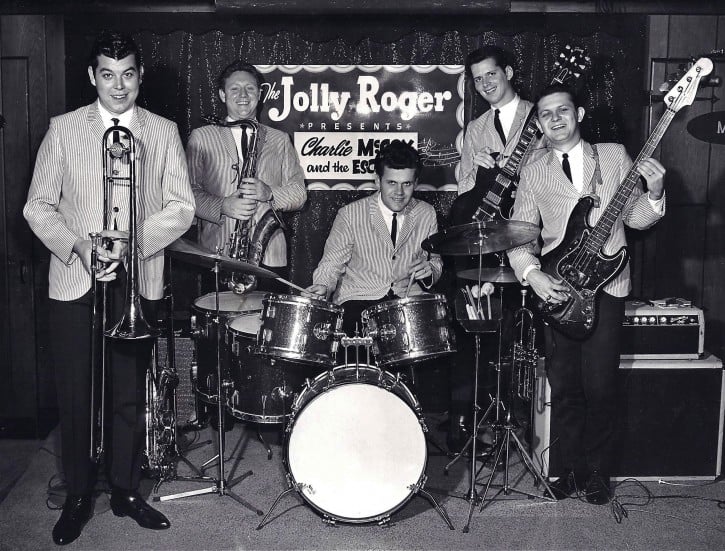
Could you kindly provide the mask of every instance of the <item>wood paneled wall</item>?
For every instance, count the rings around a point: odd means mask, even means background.
[[[650,297],[678,296],[688,298],[706,311],[706,348],[722,358],[725,351],[725,294],[722,283],[725,278],[725,225],[723,221],[725,210],[725,146],[706,143],[696,139],[686,131],[687,123],[701,114],[724,110],[725,104],[708,100],[695,102],[676,116],[660,145],[659,158],[666,168],[667,215],[657,226],[639,239],[642,253],[635,265],[641,296]],[[725,47],[725,16],[707,16],[658,15],[650,16],[649,35],[649,58],[684,58],[701,55]],[[678,70],[677,62],[666,66],[658,65],[653,73],[655,88],[663,81],[665,69],[669,74]],[[700,95],[725,97],[725,88],[721,85],[715,88],[703,89]],[[662,103],[651,108],[652,128],[662,114]],[[715,59],[714,75],[725,76],[725,62]],[[649,87],[649,74],[644,85]],[[643,137],[651,130],[646,127]]]

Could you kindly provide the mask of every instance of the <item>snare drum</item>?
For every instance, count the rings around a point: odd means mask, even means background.
[[[423,482],[427,458],[425,427],[417,400],[400,379],[374,366],[364,365],[343,365],[321,374],[301,392],[294,404],[292,417],[287,429],[286,466],[297,490],[311,506],[325,517],[344,522],[359,523],[379,521],[387,518],[407,502]]]
[[[372,338],[372,349],[378,365],[404,364],[431,358],[456,351],[454,333],[449,326],[449,316],[445,297],[439,294],[414,296],[382,302],[366,309],[362,313],[362,321],[366,329],[366,334]]]
[[[230,413],[238,419],[260,423],[282,423],[291,413],[293,403],[307,377],[312,378],[319,373],[319,369],[309,366],[300,366],[287,361],[253,354],[261,320],[258,313],[240,314],[227,322],[225,338],[228,353],[228,371],[233,383],[233,389],[227,400],[227,407]]]
[[[298,362],[320,364],[327,366],[334,365],[339,342],[334,334],[341,329],[343,308],[322,300],[290,295],[276,295],[270,294],[263,299],[262,322],[257,341],[257,353]]]
[[[192,377],[194,388],[200,399],[209,403],[217,403],[217,329],[214,320],[216,313],[216,302],[215,293],[208,293],[196,299],[191,307],[191,326],[196,354],[196,372]],[[226,325],[227,320],[243,312],[256,311],[261,311],[264,292],[254,292],[242,295],[228,291],[219,293],[219,315],[222,328]],[[223,364],[225,354],[222,349],[221,359]]]

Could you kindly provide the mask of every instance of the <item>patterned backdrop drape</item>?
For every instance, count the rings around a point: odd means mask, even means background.
[[[214,16],[203,14],[121,14],[113,16],[70,16],[66,18],[66,93],[68,110],[90,102],[96,96],[86,77],[87,55],[96,32],[105,27],[132,33],[142,49],[146,73],[139,104],[176,122],[185,143],[192,129],[203,124],[201,116],[223,115],[215,86],[216,76],[226,64],[238,57],[260,64],[461,64],[469,51],[489,42],[512,51],[516,59],[516,85],[522,97],[531,98],[552,77],[555,54],[566,44],[585,46],[592,60],[592,68],[584,80],[583,89],[588,115],[582,132],[589,141],[614,141],[623,143],[635,154],[642,142],[641,129],[646,18],[642,16],[565,15],[454,17],[268,17]],[[286,216],[290,224],[290,259],[291,279],[301,285],[309,284],[337,209],[365,193],[341,191],[314,191],[302,211]],[[435,206],[444,227],[453,192],[430,192],[417,195]],[[481,114],[488,106],[468,88],[466,94],[465,121]]]

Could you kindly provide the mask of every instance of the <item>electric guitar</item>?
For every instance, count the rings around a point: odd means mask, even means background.
[[[541,269],[551,276],[562,281],[568,288],[568,299],[560,304],[548,303],[537,297],[535,308],[548,322],[572,338],[582,339],[588,336],[594,328],[598,315],[598,301],[602,288],[623,270],[628,260],[627,248],[623,247],[613,255],[606,255],[602,249],[640,177],[636,169],[643,160],[651,156],[677,112],[694,101],[700,80],[712,71],[713,63],[709,58],[699,58],[664,98],[666,110],[627,174],[594,227],[588,223],[589,214],[594,205],[594,199],[589,196],[581,197],[569,217],[564,237],[561,244],[541,258]]]
[[[495,167],[488,169],[479,166],[476,175],[476,183],[473,189],[458,196],[452,205],[450,213],[451,222],[455,225],[464,224],[474,221],[488,221],[496,219],[509,219],[512,211],[521,165],[537,135],[538,131],[533,108],[526,119],[518,141],[511,155],[503,167]],[[590,59],[582,48],[566,45],[554,64],[557,70],[550,84],[566,84],[576,81],[590,65]]]

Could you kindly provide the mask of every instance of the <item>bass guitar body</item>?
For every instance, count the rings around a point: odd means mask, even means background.
[[[582,197],[570,215],[564,238],[560,244],[541,258],[541,269],[549,275],[562,281],[568,288],[569,299],[559,304],[551,304],[537,297],[535,308],[544,317],[545,321],[561,332],[572,338],[583,339],[590,335],[598,318],[598,303],[602,288],[623,270],[629,258],[626,247],[622,247],[618,252],[610,256],[604,254],[601,250],[588,250],[587,244],[592,228],[588,222],[588,217],[595,201],[590,197]]]

